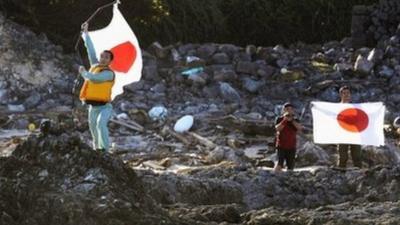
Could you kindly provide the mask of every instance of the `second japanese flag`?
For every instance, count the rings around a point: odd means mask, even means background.
[[[340,103],[317,102],[312,102],[313,128],[314,142],[324,144],[349,144],[368,145],[379,146],[384,145],[384,118],[385,108],[382,102],[376,103],[348,104]]]

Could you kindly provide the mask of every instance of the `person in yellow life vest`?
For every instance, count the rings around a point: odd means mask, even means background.
[[[114,72],[109,67],[114,57],[112,52],[107,50],[103,51],[100,56],[100,60],[97,59],[95,50],[91,39],[88,33],[88,23],[84,23],[82,27],[84,35],[85,43],[91,67],[88,72],[82,65],[79,69],[79,72],[85,80],[80,92],[80,100],[88,105],[88,118],[90,131],[93,139],[93,148],[98,151],[105,152],[109,150],[109,132],[107,126],[113,111],[111,103],[111,98],[112,88],[114,84],[115,76]]]

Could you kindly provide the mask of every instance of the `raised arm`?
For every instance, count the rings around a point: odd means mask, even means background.
[[[94,47],[93,43],[89,35],[88,30],[88,24],[86,23],[85,22],[82,26],[83,31],[84,35],[84,40],[87,51],[87,52],[91,66],[98,64],[99,61],[98,61]]]

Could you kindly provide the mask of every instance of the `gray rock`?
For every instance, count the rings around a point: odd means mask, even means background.
[[[179,53],[182,55],[188,55],[188,52],[195,49],[196,47],[196,45],[192,44],[183,44],[185,45],[180,45],[178,48]]]
[[[392,94],[388,96],[388,100],[392,103],[399,104],[400,102],[400,94],[394,93],[396,94]]]
[[[247,54],[248,53],[242,52],[241,51],[236,53],[235,53],[233,57],[233,62],[252,62],[252,58],[251,55]]]
[[[142,70],[143,75],[143,79],[147,80],[151,80],[153,81],[157,80],[159,76],[158,71],[158,70],[157,66],[147,66],[143,67],[143,72]]]
[[[283,58],[281,58],[277,60],[276,63],[279,68],[283,68],[288,66],[290,62],[290,60]]]
[[[275,67],[268,65],[261,65],[261,66],[259,65],[257,70],[256,73],[258,75],[262,77],[266,77],[267,78],[272,76],[277,70]]]
[[[381,49],[374,48],[369,54],[367,58],[370,61],[374,63],[374,64],[379,63],[381,62],[384,56],[384,51]]]
[[[334,68],[334,70],[342,72],[345,71],[351,71],[353,69],[353,65],[349,63],[336,63],[333,68]]]
[[[208,85],[203,88],[202,93],[204,97],[212,99],[218,97],[216,96],[220,96],[220,90],[219,85]]]
[[[253,74],[255,73],[257,68],[256,64],[255,64],[251,62],[240,61],[239,63],[238,61],[236,68],[236,72],[240,73]]]
[[[302,145],[298,150],[297,152],[296,165],[300,167],[303,166],[307,166],[326,165],[330,165],[331,163],[330,158],[327,152],[322,148],[309,141],[308,141]]]
[[[214,81],[232,81],[236,80],[238,76],[235,72],[236,71],[230,70],[220,70],[218,71],[214,71],[214,75],[213,77]]]
[[[216,164],[220,162],[225,159],[225,150],[222,148],[217,148],[215,149],[209,153],[206,159],[208,163],[215,164]]]
[[[140,80],[142,81],[135,82],[128,85],[124,86],[124,89],[129,91],[131,92],[135,92],[141,90],[145,87],[145,82],[144,80]]]
[[[374,63],[370,61],[366,58],[360,55],[357,58],[357,59],[354,66],[354,70],[359,73],[364,74],[370,74],[374,66]]]
[[[158,93],[164,93],[166,90],[167,89],[164,83],[159,83],[157,84],[150,89],[152,91]]]
[[[9,96],[9,94],[8,90],[0,89],[0,104],[7,104]]]
[[[22,119],[17,119],[14,123],[14,129],[19,129],[23,130],[27,129],[29,125],[29,121],[27,119],[21,118]]]
[[[220,94],[225,101],[229,102],[240,103],[241,98],[239,94],[230,84],[223,82],[219,82],[220,88]]]
[[[29,109],[35,107],[40,103],[41,99],[41,98],[40,94],[36,92],[32,92],[30,96],[25,100],[24,104],[25,108]]]
[[[212,62],[215,64],[228,64],[230,63],[230,59],[228,55],[225,53],[217,53],[212,56]]]
[[[228,56],[233,57],[234,54],[239,51],[239,47],[236,46],[231,44],[223,44],[221,45],[220,45],[218,49],[219,49],[219,51],[227,54]]]
[[[197,53],[196,55],[201,58],[206,60],[212,56],[217,50],[217,46],[213,44],[206,44],[201,46],[197,49]]]
[[[257,47],[254,45],[248,45],[247,47],[246,45],[246,50],[245,50],[247,54],[251,56],[255,55],[257,51]]]
[[[251,93],[257,93],[261,87],[262,88],[265,84],[265,81],[261,80],[262,81],[257,81],[247,77],[243,79],[242,84],[244,89]]]
[[[206,85],[207,82],[203,75],[206,73],[202,73],[200,74],[193,74],[188,77],[188,81],[189,79],[192,83],[193,84],[198,86],[202,86]]]
[[[394,75],[395,71],[389,67],[384,65],[384,66],[381,67],[379,72],[377,73],[381,76],[386,78],[390,78]]]
[[[331,102],[335,102],[339,100],[339,96],[338,91],[334,88],[329,88],[327,89],[320,94],[319,98],[322,100]]]
[[[167,57],[168,55],[168,50],[164,48],[163,47],[159,42],[155,42],[151,44],[148,50],[151,54],[155,55],[157,58],[161,58],[162,59]]]

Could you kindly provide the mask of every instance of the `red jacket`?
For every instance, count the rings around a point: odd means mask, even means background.
[[[297,137],[296,138],[297,132],[297,128],[292,124],[294,123],[287,121],[289,122],[285,122],[284,128],[280,131],[277,131],[276,136],[276,147],[281,149],[288,150],[294,150],[296,149]],[[276,119],[276,124],[280,124],[283,119],[283,116]]]

